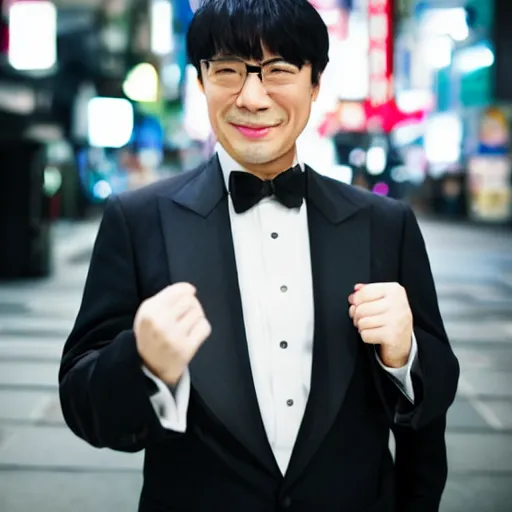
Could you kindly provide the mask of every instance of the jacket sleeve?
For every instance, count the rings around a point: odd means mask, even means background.
[[[61,405],[65,421],[75,434],[93,446],[131,452],[139,451],[167,436],[179,434],[163,428],[151,404],[149,380],[143,372],[141,359],[137,351],[135,337],[132,328],[135,315],[141,300],[138,288],[133,249],[127,225],[119,199],[113,198],[106,207],[94,247],[81,304],[75,324],[65,344],[59,374],[59,388]]]
[[[404,215],[403,232],[400,259],[400,282],[406,291],[413,316],[414,330],[418,350],[417,357],[411,371],[415,400],[413,405],[402,399],[395,411],[395,424],[403,426],[410,426],[417,430],[446,415],[448,409],[454,401],[457,389],[459,376],[459,363],[453,352],[447,337],[439,308],[437,295],[425,243],[415,216],[410,208],[404,204]]]
[[[397,512],[438,512],[446,483],[448,471],[445,436],[447,411],[455,398],[459,375],[459,364],[449,344],[439,309],[437,294],[423,237],[414,214],[408,206],[404,205],[403,230],[400,259],[400,282],[406,290],[413,316],[415,337],[417,344],[417,356],[411,368],[415,399],[412,403],[400,397],[396,403],[392,428],[395,440],[395,455]]]
[[[396,512],[438,512],[444,489],[447,481],[448,469],[445,436],[446,416],[440,416],[427,425],[417,429],[395,425],[393,429],[395,441],[395,448]]]
[[[413,317],[414,338],[416,342],[416,356],[410,366],[410,377],[413,389],[414,401],[409,400],[397,381],[378,364],[375,355],[371,358],[373,371],[376,377],[377,388],[392,426],[420,429],[437,419],[444,417],[455,398],[459,376],[459,365],[449,343],[440,313],[437,296],[425,243],[414,213],[407,205],[401,203],[402,216],[401,240],[399,244],[398,281],[406,290]]]

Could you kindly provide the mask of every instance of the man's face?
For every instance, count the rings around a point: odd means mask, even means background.
[[[303,130],[309,118],[312,103],[318,96],[318,86],[312,86],[311,65],[305,65],[300,69],[284,61],[278,56],[265,52],[262,62],[246,61],[235,66],[237,58],[220,56],[213,58],[214,62],[203,63],[202,72],[203,87],[208,106],[210,122],[218,140],[230,155],[243,166],[250,170],[255,169],[264,174],[279,172],[285,168],[291,166],[295,155],[295,141]],[[237,71],[245,70],[245,64],[256,66],[263,66],[263,82],[257,72],[249,72],[241,88],[236,86]]]

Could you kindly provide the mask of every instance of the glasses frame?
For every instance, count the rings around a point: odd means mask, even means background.
[[[246,74],[245,78],[242,82],[240,88],[233,88],[233,92],[239,92],[243,89],[248,78],[249,74],[257,74],[264,87],[268,90],[269,88],[268,84],[266,84],[263,78],[263,69],[267,66],[281,62],[286,64],[293,65],[281,59],[273,59],[263,63],[259,65],[252,65],[240,59],[232,58],[215,58],[211,59],[201,59],[200,63],[205,65],[208,70],[209,63],[236,62],[245,65],[246,70]],[[300,71],[300,68],[295,67]]]

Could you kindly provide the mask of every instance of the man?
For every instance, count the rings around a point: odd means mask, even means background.
[[[188,56],[198,70],[208,105],[210,121],[221,147],[214,159],[196,170],[111,200],[106,209],[96,242],[78,318],[65,347],[59,376],[62,408],[69,427],[91,445],[129,452],[145,450],[144,481],[139,511],[314,512],[436,511],[446,479],[445,415],[454,398],[459,369],[443,328],[425,247],[415,218],[408,206],[329,180],[302,164],[294,144],[307,121],[327,61],[328,37],[324,22],[306,0],[210,0],[196,12],[188,34]],[[396,463],[388,450],[390,428],[396,437]]]

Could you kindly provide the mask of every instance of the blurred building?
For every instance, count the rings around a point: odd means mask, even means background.
[[[417,146],[423,149],[425,167],[424,181],[417,172],[418,181],[427,184],[420,190],[430,201],[430,207],[436,211],[447,214],[467,215],[473,219],[505,222],[510,220],[511,210],[508,127],[507,98],[501,92],[500,79],[496,72],[503,59],[497,59],[498,50],[503,51],[503,43],[500,38],[503,31],[499,26],[500,19],[495,10],[509,4],[500,0],[495,2],[479,0],[442,2],[438,0],[401,2],[403,16],[396,37],[396,97],[414,101],[416,96],[431,96],[432,108],[423,127],[415,133]],[[501,148],[491,157],[489,153],[481,160],[482,124],[486,122],[486,112],[491,106],[502,111]],[[409,130],[398,132],[399,141],[405,141],[413,135]]]
[[[0,237],[3,249],[0,255],[0,277],[44,275],[51,271],[51,223],[57,218],[82,219],[110,196],[191,168],[208,157],[215,146],[195,69],[188,64],[185,49],[186,31],[198,1],[185,0],[0,0]],[[330,62],[324,75],[321,93],[298,147],[302,158],[315,169],[333,178],[367,188],[376,193],[412,201],[419,207],[438,214],[464,216],[478,221],[511,222],[511,190],[509,136],[512,90],[512,42],[507,22],[512,16],[509,0],[311,0],[328,26],[331,41]]]
[[[0,154],[2,158],[0,197],[0,237],[2,244],[0,259],[0,278],[48,274],[51,269],[51,222],[58,218],[81,219],[96,205],[101,205],[109,195],[137,187],[196,164],[204,157],[203,151],[186,132],[183,121],[187,74],[184,38],[192,13],[188,1],[168,0],[0,0]]]
[[[322,114],[318,127],[321,135],[334,141],[337,152],[337,167],[331,173],[378,193],[412,201],[420,208],[441,215],[467,217],[477,221],[511,222],[511,182],[509,148],[510,99],[512,88],[509,62],[512,43],[505,20],[511,19],[510,3],[503,0],[356,0],[349,1],[311,0],[331,27],[331,61],[324,77],[323,86],[327,91],[321,104]],[[494,142],[483,140],[492,128]]]

